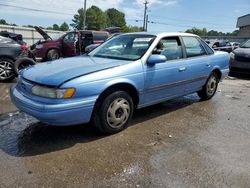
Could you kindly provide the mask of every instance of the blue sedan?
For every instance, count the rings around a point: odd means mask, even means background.
[[[212,98],[216,92],[219,81],[223,79],[229,72],[229,57],[228,53],[222,52],[216,52],[207,45],[202,39],[195,35],[184,33],[131,33],[120,35],[104,43],[88,54],[78,57],[68,58],[36,65],[25,69],[20,74],[17,84],[11,88],[11,97],[14,104],[21,110],[50,125],[55,125],[59,126],[80,124],[92,121],[95,126],[101,131],[107,133],[116,133],[126,128],[134,110],[165,101],[174,98],[197,92],[199,97],[203,100],[207,100]]]

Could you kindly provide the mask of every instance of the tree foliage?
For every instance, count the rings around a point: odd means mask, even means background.
[[[107,23],[108,27],[114,27],[112,26],[119,27],[123,30],[127,29],[126,28],[125,14],[123,12],[116,10],[118,9],[112,8],[111,9],[107,9],[105,12],[107,16]]]
[[[229,32],[226,33],[220,32],[213,30],[207,31],[207,29],[205,28],[200,29],[195,27],[192,28],[187,30],[184,32],[195,34],[201,36],[237,36],[237,35],[239,31],[240,30],[236,30],[231,33]]]
[[[103,29],[107,27],[107,15],[101,9],[96,6],[91,6],[91,7],[87,9],[86,14],[86,21],[87,29],[94,30],[99,30]]]
[[[60,30],[63,31],[69,31],[69,25],[65,22],[63,22],[60,27]]]
[[[69,24],[74,28],[79,30],[82,29],[83,29],[83,21],[84,11],[82,7],[80,10],[79,8],[76,14],[75,14],[72,20],[73,23]]]

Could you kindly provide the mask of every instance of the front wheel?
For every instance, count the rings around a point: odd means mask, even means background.
[[[93,115],[93,118],[94,124],[98,130],[105,133],[112,134],[116,133],[126,128],[130,119],[131,119],[133,113],[134,107],[133,101],[131,97],[127,92],[123,91],[117,91],[110,94],[104,98],[103,102],[99,105],[97,105]]]
[[[58,50],[54,49],[52,49],[48,51],[47,55],[47,59],[50,61],[52,61],[60,58],[60,54],[59,54]]]
[[[197,92],[198,96],[202,99],[200,100],[208,100],[212,98],[216,92],[218,86],[219,80],[217,74],[213,72],[209,77],[206,83],[203,87],[202,90],[201,90]]]

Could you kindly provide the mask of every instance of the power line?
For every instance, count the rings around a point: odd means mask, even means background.
[[[148,21],[148,23],[153,24],[158,24],[162,25],[171,26],[179,27],[192,28],[196,26],[192,25],[189,25],[175,24],[163,22],[155,21]],[[127,19],[130,21],[141,22],[144,20],[136,19]],[[224,26],[223,28],[225,28]]]
[[[179,19],[168,17],[160,17],[156,16],[155,18],[165,19],[181,22],[187,22],[198,23],[205,24],[214,25],[214,23],[210,22],[199,21],[195,20],[187,19]],[[229,26],[231,25],[224,24],[220,24],[220,26]]]
[[[0,6],[7,7],[15,8],[24,10],[28,10],[36,12],[52,13],[53,14],[68,15],[73,16],[74,14],[67,13],[63,12],[53,11],[45,10],[30,8],[19,6],[15,5],[11,5],[0,3]]]

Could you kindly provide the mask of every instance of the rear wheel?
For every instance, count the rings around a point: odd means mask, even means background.
[[[13,62],[11,59],[7,58],[0,58],[0,81],[4,82],[6,81],[10,81],[15,78],[15,76]]]
[[[48,51],[47,55],[47,59],[50,61],[52,61],[60,58],[60,54],[59,54],[58,50],[54,49],[52,49]]]
[[[131,97],[127,92],[123,91],[117,91],[110,94],[103,99],[103,102],[99,105],[97,105],[93,115],[94,124],[99,131],[106,133],[113,134],[118,132],[126,128],[130,119],[131,119],[133,112],[134,108],[133,101]]]
[[[198,91],[197,93],[199,97],[203,100],[208,100],[212,98],[216,92],[218,86],[219,80],[217,74],[213,72],[209,77],[206,83],[203,87],[202,90]]]

